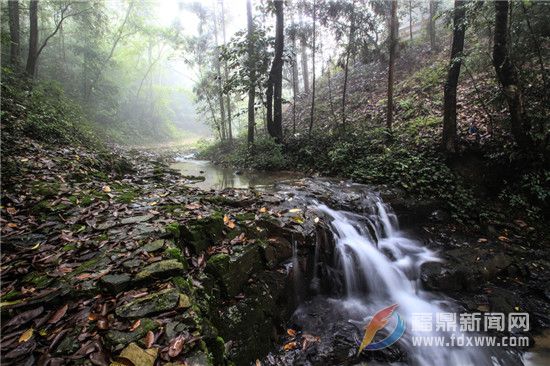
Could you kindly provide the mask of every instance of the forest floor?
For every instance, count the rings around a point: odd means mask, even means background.
[[[221,365],[231,361],[241,365],[277,349],[273,344],[292,344],[279,354],[306,352],[309,347],[323,347],[324,342],[311,335],[284,331],[293,304],[289,304],[288,273],[282,263],[292,256],[291,237],[306,252],[315,246],[315,214],[288,195],[250,190],[203,191],[189,187],[190,180],[171,170],[161,155],[137,150],[120,150],[113,156],[78,146],[51,146],[26,138],[11,140],[9,160],[17,165],[18,173],[8,177],[3,173],[2,219],[2,286],[1,299],[3,364],[53,365],[89,361],[96,365],[121,364],[152,365],[156,362],[184,362],[188,365]],[[440,251],[447,261],[441,268],[427,267],[422,279],[428,289],[449,294],[471,311],[528,311],[532,317],[532,326],[535,331],[550,327],[548,247],[528,239],[531,227],[519,221],[498,229],[491,237],[477,237],[462,232],[446,219],[431,214],[434,208],[405,202],[401,193],[389,190],[386,198],[403,214],[404,225],[420,229],[415,232],[429,246]],[[320,186],[307,179],[296,183],[306,192],[321,192]],[[267,364],[279,364],[276,351],[263,361]]]

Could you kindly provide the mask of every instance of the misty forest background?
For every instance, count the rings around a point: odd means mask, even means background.
[[[121,2],[16,1],[2,2],[2,85],[4,95],[22,99],[27,117],[13,129],[47,141],[71,141],[81,135],[117,144],[182,146],[198,152],[200,157],[231,166],[255,169],[291,169],[352,178],[359,182],[393,184],[411,194],[446,199],[457,218],[486,216],[478,201],[490,196],[515,211],[519,207],[534,218],[544,212],[548,201],[548,74],[547,69],[550,8],[546,2],[530,1],[471,2],[455,1],[332,1],[328,0],[258,1],[243,2]]]

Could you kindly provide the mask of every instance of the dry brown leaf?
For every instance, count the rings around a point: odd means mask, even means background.
[[[175,357],[179,355],[183,349],[183,348],[185,341],[184,337],[181,335],[172,340],[170,343],[169,347],[168,354],[170,357]]]
[[[139,319],[135,321],[132,325],[129,330],[131,331],[129,332],[132,332],[136,330],[140,325],[141,324],[141,320]]]
[[[68,303],[57,310],[54,314],[49,320],[48,323],[50,324],[54,324],[58,322],[66,313],[68,309]]]
[[[288,329],[287,330],[287,334],[292,337],[295,337],[296,335],[296,330],[290,328]]]
[[[145,344],[147,349],[151,348],[155,340],[155,336],[153,332],[149,330],[146,335],[145,340]]]
[[[286,343],[283,347],[284,351],[288,351],[293,350],[297,348],[297,342],[295,341],[291,341],[293,342]]]
[[[18,342],[20,343],[27,342],[33,335],[34,331],[32,327],[31,327],[23,333],[21,335],[19,338]]]

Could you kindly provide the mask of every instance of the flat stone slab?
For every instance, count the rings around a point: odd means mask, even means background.
[[[117,316],[124,318],[139,318],[144,317],[150,314],[158,313],[174,309],[178,305],[179,299],[179,291],[173,288],[160,291],[132,301],[124,305],[118,307],[115,312]]]
[[[170,277],[174,275],[181,275],[183,271],[188,268],[183,263],[176,259],[171,259],[169,260],[164,260],[157,262],[151,264],[143,268],[140,272],[136,274],[135,278],[137,281],[141,281],[149,279],[161,279]]]

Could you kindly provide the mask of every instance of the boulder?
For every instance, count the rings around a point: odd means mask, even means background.
[[[247,281],[250,275],[257,272],[263,268],[262,259],[260,255],[260,247],[254,244],[239,246],[233,246],[233,254],[218,254],[211,257],[207,262],[206,271],[217,278],[223,290],[228,297],[232,297],[236,295],[241,291],[243,286]]]
[[[290,242],[286,239],[282,237],[272,237],[267,240],[267,242],[262,243],[263,252],[267,268],[273,268],[289,258],[292,257],[292,246]]]
[[[209,246],[214,245],[221,239],[224,228],[223,215],[214,212],[211,216],[199,219],[189,221],[186,225],[181,227],[181,237],[180,239],[184,246],[189,248],[194,253],[198,254],[206,250]]]

